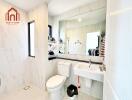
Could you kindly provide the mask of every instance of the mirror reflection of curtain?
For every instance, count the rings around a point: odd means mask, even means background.
[[[105,57],[105,38],[104,36],[101,42],[100,53],[100,57]]]

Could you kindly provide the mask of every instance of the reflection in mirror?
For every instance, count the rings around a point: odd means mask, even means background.
[[[85,55],[92,56],[97,56],[101,55],[101,51],[102,39],[104,38],[105,30],[105,19],[103,19],[105,16],[102,19],[102,15],[98,15],[94,14],[97,16],[93,16],[96,18],[89,18],[90,15],[86,15],[82,17],[82,15],[81,14],[81,18],[77,18],[77,17],[69,19],[70,20],[61,20],[59,23],[59,35],[61,42],[60,41],[61,47],[59,51],[60,53],[69,54]],[[99,19],[101,20],[98,20]]]
[[[88,2],[82,5],[80,5],[74,8],[74,7],[66,11],[64,11],[65,8],[59,9],[62,10],[62,13],[56,14],[57,12],[56,10],[53,14],[50,7],[49,8],[49,16],[48,21],[49,19],[49,25],[53,26],[52,27],[52,37],[49,33],[49,43],[48,41],[49,48],[47,49],[53,53],[50,53],[50,55],[54,53],[55,57],[57,55],[63,54],[73,55],[90,56],[95,56],[104,57],[105,43],[105,33],[106,15],[106,4],[105,0],[93,0],[95,1]]]

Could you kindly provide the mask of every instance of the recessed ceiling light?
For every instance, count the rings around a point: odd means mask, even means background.
[[[82,18],[80,18],[79,17],[78,22],[82,22]]]

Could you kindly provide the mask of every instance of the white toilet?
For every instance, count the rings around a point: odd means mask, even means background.
[[[70,73],[70,69],[71,63],[67,62],[58,62],[58,67],[57,65],[58,71],[58,75],[56,75],[52,77],[48,80],[46,84],[47,90],[49,94],[49,100],[63,100],[64,92],[64,84],[67,78],[69,77]]]

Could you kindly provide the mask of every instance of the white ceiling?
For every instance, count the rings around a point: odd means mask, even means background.
[[[16,6],[17,7],[18,7],[26,11],[30,11],[31,10],[37,6],[45,2],[51,1],[49,0],[4,0],[7,2]]]
[[[97,20],[97,23],[102,21],[106,19],[106,15],[105,10],[107,9],[103,9],[101,10],[95,11],[83,14],[79,15],[66,19],[64,19],[69,21],[72,20],[70,21],[74,20],[78,20],[80,18],[83,20],[81,21],[90,20]]]
[[[37,6],[38,6],[43,3],[45,2],[49,3],[48,4],[49,15],[54,16],[61,14],[65,12],[79,7],[88,3],[95,1],[96,0],[4,0],[7,2],[16,6],[17,7],[18,7],[26,11],[30,11],[31,10]]]
[[[65,12],[79,7],[88,3],[95,1],[96,0],[50,0],[50,2],[48,4],[49,15],[54,16],[61,14]]]

